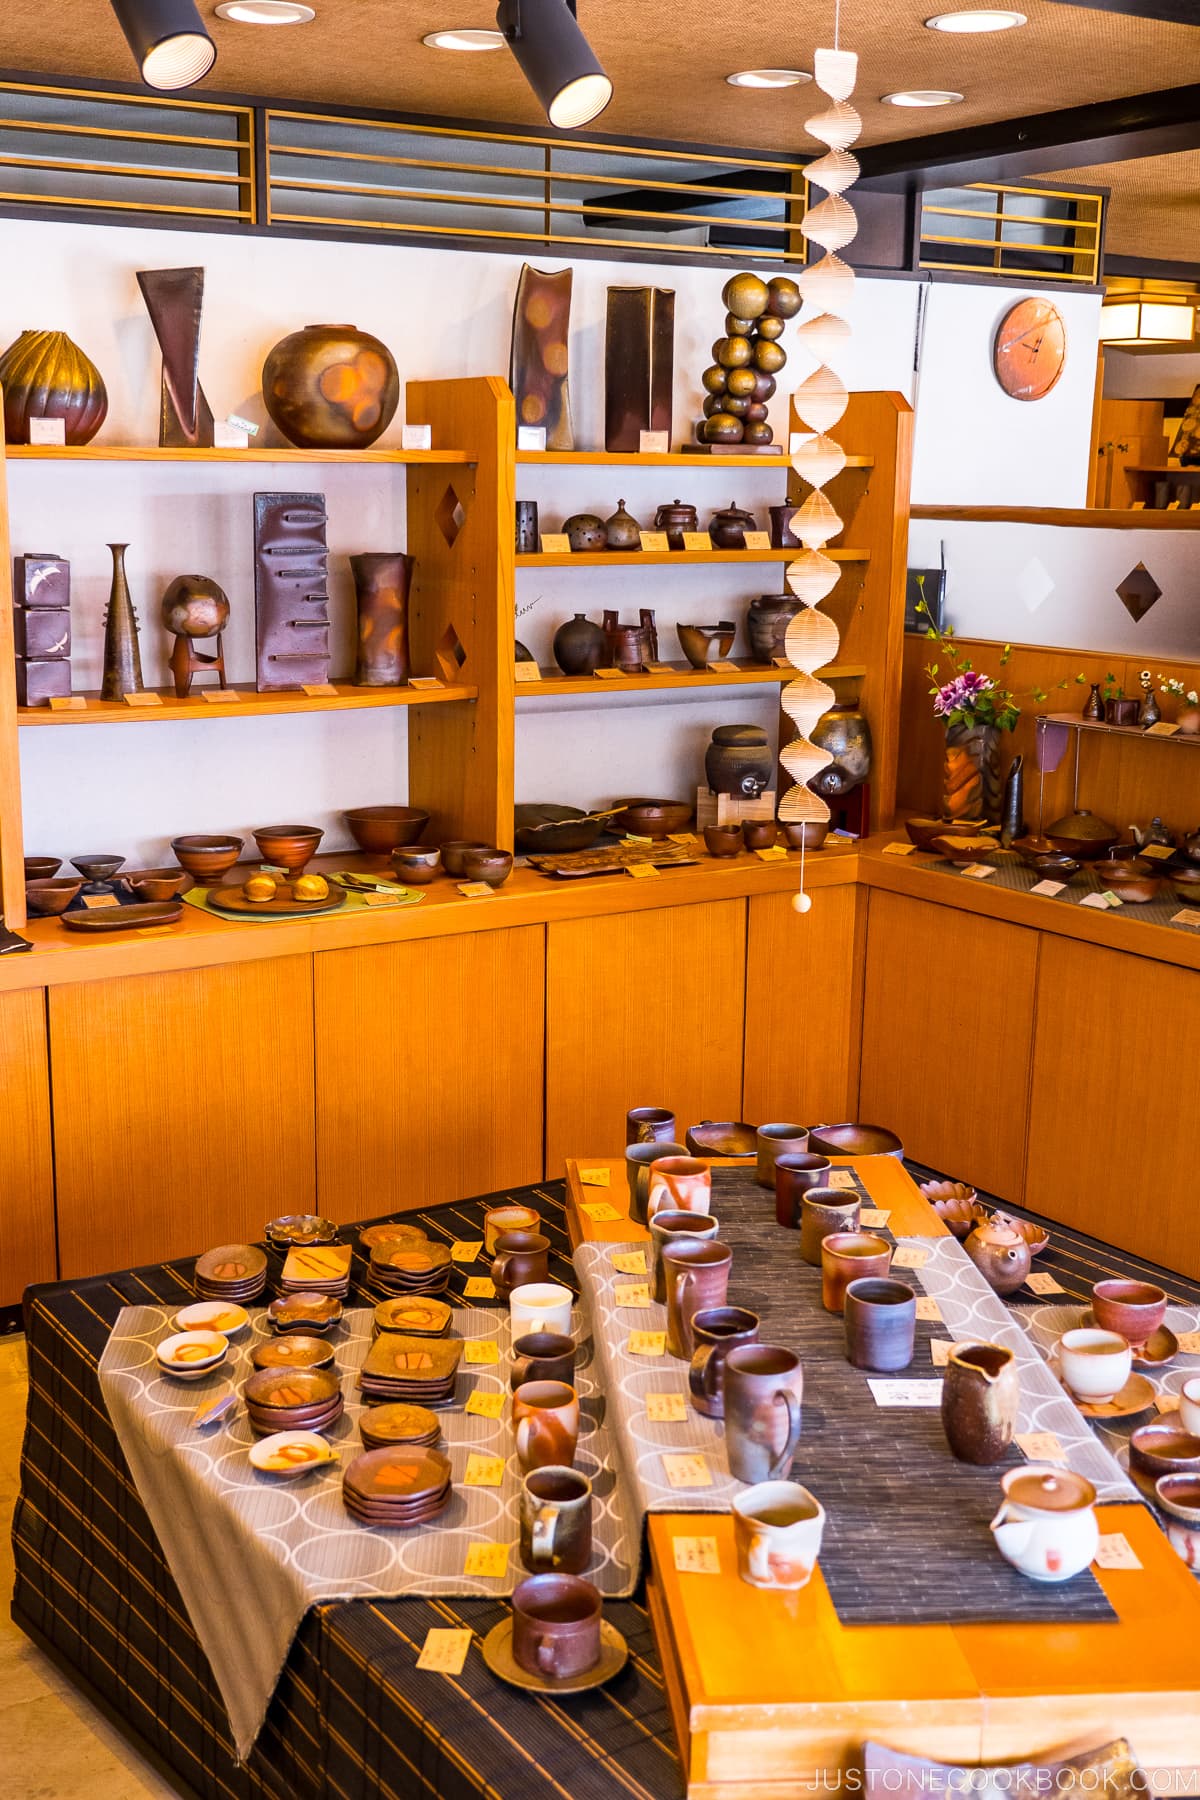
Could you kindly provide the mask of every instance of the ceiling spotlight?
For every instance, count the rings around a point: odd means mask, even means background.
[[[937,14],[924,21],[926,28],[954,34],[970,34],[996,32],[1025,25],[1028,21],[1022,12],[1000,9],[972,9]]]
[[[223,0],[215,9],[216,15],[231,22],[253,25],[273,26],[312,22],[316,15],[314,9],[295,0]]]
[[[503,48],[507,40],[502,32],[488,29],[463,28],[438,30],[423,36],[422,41],[426,46],[450,51],[473,52],[490,51]]]
[[[147,85],[163,91],[188,87],[204,77],[216,61],[216,48],[203,25],[194,0],[111,0],[112,9],[125,35]]]
[[[947,90],[934,90],[908,90],[889,93],[881,97],[883,102],[894,106],[914,108],[937,107],[961,103],[964,98],[963,93]]]
[[[544,109],[551,124],[560,129],[572,129],[588,123],[602,112],[612,98],[612,85],[577,23],[575,0],[500,0],[496,23],[504,35],[523,74]]]
[[[782,68],[759,68],[732,73],[725,77],[727,84],[740,88],[757,89],[782,89],[808,82],[813,78],[805,71]]]

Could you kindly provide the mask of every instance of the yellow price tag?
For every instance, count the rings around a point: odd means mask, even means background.
[[[688,1407],[686,1399],[682,1393],[670,1392],[653,1392],[645,1394],[646,1415],[649,1422],[656,1423],[675,1423],[686,1422],[688,1415]]]
[[[609,1260],[616,1271],[627,1274],[646,1274],[648,1271],[645,1251],[638,1250],[630,1252],[617,1252],[612,1254]]]
[[[650,1291],[647,1283],[619,1283],[614,1286],[614,1301],[617,1308],[624,1307],[641,1308],[648,1307],[651,1303]]]
[[[881,1229],[887,1226],[890,1216],[890,1210],[872,1209],[867,1208],[860,1211],[860,1226],[872,1229]]]
[[[459,1240],[451,1244],[450,1251],[451,1259],[457,1262],[468,1263],[476,1261],[483,1250],[483,1240]]]
[[[473,1634],[469,1628],[431,1628],[427,1634],[416,1664],[419,1670],[456,1676],[462,1673]]]
[[[833,1188],[845,1190],[856,1191],[856,1184],[854,1175],[851,1170],[843,1168],[834,1168],[826,1174],[826,1185]]]
[[[936,1299],[926,1295],[918,1295],[916,1299],[916,1315],[918,1319],[940,1322],[944,1319]]]
[[[636,879],[657,878],[660,873],[659,869],[650,863],[633,863],[626,866],[625,871],[627,875]]]
[[[504,1391],[498,1390],[476,1389],[472,1391],[465,1404],[465,1413],[494,1420],[502,1416],[505,1399]]]
[[[954,1347],[952,1340],[939,1340],[935,1339],[930,1341],[930,1345],[933,1367],[942,1368],[948,1365],[950,1355]]]
[[[622,1214],[608,1202],[602,1202],[581,1203],[580,1210],[584,1212],[588,1218],[597,1223],[618,1221],[622,1218]]]
[[[581,1182],[586,1185],[609,1188],[611,1181],[611,1169],[605,1165],[595,1167],[581,1168],[579,1172]]]
[[[653,1331],[639,1330],[630,1332],[626,1342],[626,1350],[630,1355],[650,1357],[660,1357],[665,1354],[666,1342],[666,1331]]]
[[[504,1459],[495,1456],[472,1452],[468,1457],[464,1477],[464,1485],[480,1487],[497,1487],[502,1484],[505,1467]]]
[[[1025,1285],[1036,1294],[1041,1295],[1057,1293],[1062,1293],[1066,1291],[1053,1275],[1047,1272],[1040,1272],[1029,1275],[1026,1279]]]
[[[464,1297],[470,1299],[482,1299],[489,1300],[496,1298],[496,1289],[493,1280],[489,1277],[471,1277],[464,1283]]]
[[[906,1268],[917,1269],[923,1266],[928,1259],[929,1253],[927,1249],[902,1245],[894,1254],[892,1260],[892,1266]]]
[[[1044,1461],[1065,1462],[1066,1456],[1062,1445],[1056,1434],[1049,1432],[1032,1432],[1016,1435],[1016,1443],[1031,1461],[1040,1462]]]
[[[479,1542],[469,1544],[464,1563],[464,1575],[487,1578],[502,1578],[506,1576],[511,1546],[507,1544]]]
[[[499,1360],[498,1344],[493,1340],[467,1340],[464,1346],[464,1360],[466,1364],[476,1366],[497,1364]]]
[[[705,1457],[699,1454],[663,1453],[662,1460],[668,1483],[673,1488],[697,1488],[712,1486],[712,1474]]]
[[[675,1569],[680,1572],[712,1574],[720,1574],[719,1546],[716,1537],[680,1537],[673,1538],[673,1555]]]

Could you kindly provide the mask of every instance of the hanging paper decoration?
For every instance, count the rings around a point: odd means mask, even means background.
[[[842,196],[858,177],[859,165],[847,148],[860,136],[861,118],[848,102],[856,81],[857,59],[853,52],[821,49],[815,55],[814,80],[833,105],[806,121],[806,130],[828,147],[828,153],[807,166],[807,181],[830,196],[810,207],[800,228],[807,240],[825,252],[797,278],[808,315],[797,328],[796,336],[819,364],[793,394],[796,413],[812,434],[793,451],[792,467],[812,489],[790,520],[790,530],[804,547],[784,572],[787,584],[802,606],[787,628],[784,650],[798,674],[783,691],[780,703],[800,734],[781,750],[780,762],[796,783],[783,795],[778,814],[786,823],[829,820],[829,805],[807,783],[828,764],[828,755],[810,741],[813,730],[835,701],[835,692],[814,673],[834,660],[840,637],[833,619],[814,610],[835,586],[841,571],[822,548],[842,530],[842,522],[822,489],[845,467],[845,451],[825,434],[843,417],[849,399],[846,383],[830,362],[844,348],[851,330],[844,316],[854,295],[854,271],[835,253],[852,241],[858,229],[854,209]],[[804,853],[802,848],[799,891],[792,902],[798,911],[808,912],[812,901],[804,889]]]

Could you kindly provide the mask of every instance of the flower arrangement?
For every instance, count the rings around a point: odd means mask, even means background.
[[[1160,673],[1158,677],[1160,694],[1165,698],[1175,698],[1191,707],[1200,704],[1200,693],[1195,689],[1187,690],[1183,682],[1176,678],[1166,678]],[[1143,672],[1144,677],[1149,672]]]
[[[916,611],[929,619],[924,635],[935,642],[953,672],[949,679],[943,679],[940,664],[935,662],[926,665],[925,672],[930,680],[934,714],[949,727],[987,725],[1003,731],[1015,728],[1021,709],[1019,698],[1041,704],[1049,697],[1049,690],[1032,688],[1020,698],[1009,688],[972,667],[971,661],[961,655],[956,644],[952,627],[940,628],[933,623],[922,593],[916,602]],[[1012,657],[1012,644],[1005,644],[998,662],[1002,671]],[[1071,683],[1065,678],[1057,684],[1057,689],[1066,689]],[[1081,672],[1074,678],[1077,685],[1085,680]]]

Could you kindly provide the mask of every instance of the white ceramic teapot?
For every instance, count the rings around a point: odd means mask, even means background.
[[[1094,1559],[1100,1535],[1094,1509],[1096,1491],[1087,1479],[1060,1465],[1028,1465],[1008,1470],[1002,1478],[1005,1499],[990,1526],[1002,1556],[1024,1575],[1043,1582],[1065,1581],[1082,1572]]]

